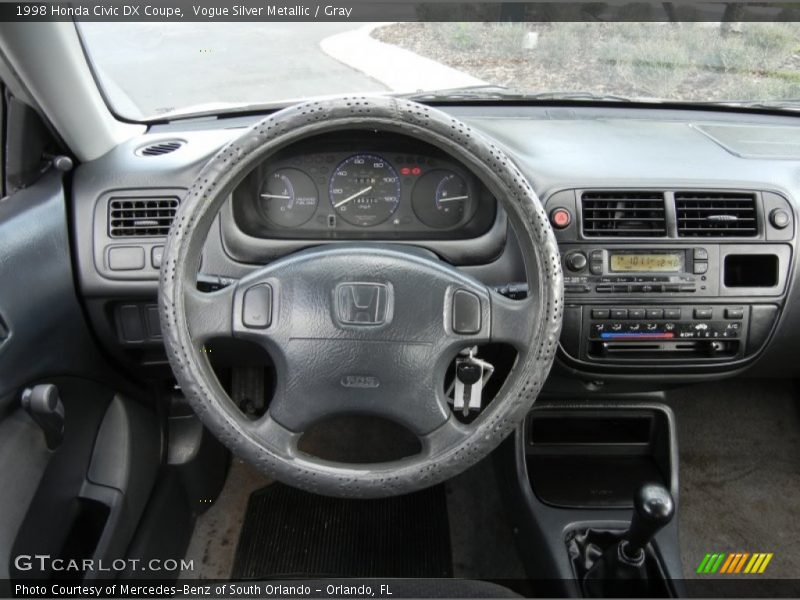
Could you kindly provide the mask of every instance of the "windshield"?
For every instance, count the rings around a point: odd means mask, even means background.
[[[364,24],[360,23],[83,23],[78,25],[91,62],[113,111],[126,119],[138,120],[284,104],[301,99],[347,93],[410,93],[443,90],[423,97],[497,98],[527,96],[580,99],[772,104],[785,108],[800,108],[800,23],[570,23],[482,23],[476,22]]]

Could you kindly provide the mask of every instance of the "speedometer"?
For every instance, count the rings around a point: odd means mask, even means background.
[[[400,201],[400,178],[392,166],[380,156],[369,154],[358,154],[348,158],[338,165],[331,176],[329,188],[330,201],[334,210],[342,219],[356,226],[367,227],[381,223],[390,217],[396,210]]]

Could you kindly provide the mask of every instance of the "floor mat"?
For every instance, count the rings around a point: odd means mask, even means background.
[[[800,534],[800,415],[797,399],[797,391],[790,381],[765,381],[739,379],[682,388],[669,393],[668,402],[676,413],[680,458],[680,536],[684,571],[687,578],[703,577],[694,573],[705,554],[711,552],[756,552],[775,553],[768,570],[770,579],[796,578],[800,572],[800,551],[797,544]]]
[[[197,518],[193,534],[184,559],[191,564],[191,569],[183,570],[180,579],[229,579],[234,559],[236,546],[244,520],[245,510],[251,493],[270,484],[271,480],[240,459],[233,458],[223,490],[212,506]]]
[[[270,579],[284,577],[452,577],[452,568],[448,518],[444,487],[439,486],[404,496],[373,500],[338,499],[315,495],[280,484],[274,484],[251,494],[232,570],[232,579]]]
[[[508,520],[507,507],[502,503],[501,493],[492,464],[491,456],[445,483],[450,525],[450,536],[452,545],[454,577],[466,579],[509,580],[524,580],[526,576],[522,562],[517,553],[514,530]]]

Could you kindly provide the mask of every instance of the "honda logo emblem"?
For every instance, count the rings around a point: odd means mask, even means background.
[[[373,326],[385,324],[390,314],[391,299],[391,289],[387,284],[373,283],[342,283],[337,286],[335,292],[336,316],[340,323],[346,325],[366,325]]]

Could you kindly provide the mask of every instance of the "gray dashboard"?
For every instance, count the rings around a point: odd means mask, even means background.
[[[550,210],[561,194],[584,190],[753,190],[761,198],[779,198],[791,211],[792,227],[782,233],[780,256],[786,264],[780,291],[735,296],[735,303],[769,303],[781,317],[770,326],[761,348],[746,360],[723,364],[729,372],[751,364],[762,373],[781,376],[783,365],[800,346],[795,330],[800,320],[800,304],[796,300],[796,275],[794,252],[797,212],[795,200],[800,195],[800,154],[796,140],[800,139],[800,123],[793,117],[725,112],[602,107],[463,106],[442,108],[492,138],[516,161]],[[157,294],[157,253],[164,240],[162,235],[111,237],[108,216],[110,198],[179,199],[207,160],[228,141],[257,120],[258,115],[220,119],[199,119],[153,126],[147,134],[77,168],[74,175],[71,198],[73,238],[79,284],[93,325],[106,346],[121,358],[160,364],[158,331],[146,321]],[[236,197],[222,213],[206,244],[201,271],[221,277],[239,277],[276,256],[306,246],[352,238],[380,241],[390,240],[422,246],[451,261],[491,285],[502,285],[523,280],[522,258],[501,211],[478,191],[486,211],[484,221],[466,227],[467,219],[449,228],[424,228],[409,211],[406,230],[392,232],[380,225],[367,235],[351,226],[331,235],[313,227],[295,234],[270,227],[268,221],[255,228],[241,222],[248,212],[237,210]],[[144,324],[133,338],[121,340],[120,306],[140,316]],[[587,378],[608,370],[579,361],[562,356],[565,368]],[[180,148],[162,155],[143,156],[142,147],[178,140]],[[736,153],[732,140],[754,137],[761,143],[747,145],[747,153]],[[723,240],[735,249],[759,243],[760,239]],[[668,301],[686,305],[697,303],[695,298],[676,293]],[[691,376],[692,369],[676,367],[664,376]],[[643,295],[633,301],[643,306],[664,300]],[[616,245],[642,244],[643,240],[614,239]],[[681,244],[680,240],[645,240],[652,244]],[[328,226],[329,213],[323,213],[316,224]],[[630,368],[619,376],[642,377]],[[716,299],[703,297],[702,301],[714,306]],[[713,137],[721,131],[727,136],[724,141]],[[564,240],[565,246],[587,240]],[[782,149],[779,155],[769,151],[777,145]],[[343,159],[354,154],[340,149]],[[616,303],[631,305],[629,298]],[[480,191],[480,182],[469,183]],[[573,298],[576,306],[586,302]],[[469,181],[469,173],[458,173]]]

